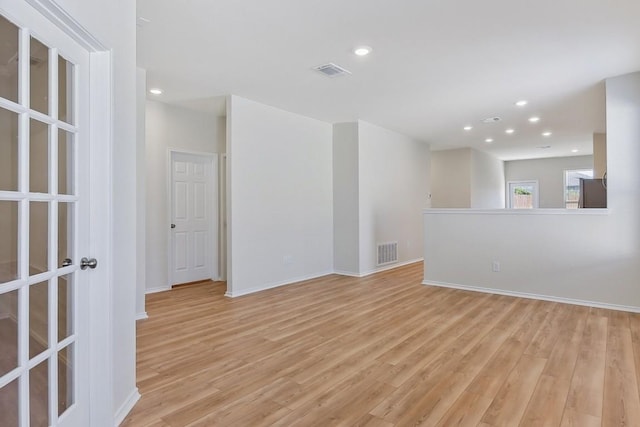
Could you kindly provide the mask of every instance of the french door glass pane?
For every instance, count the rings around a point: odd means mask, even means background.
[[[48,193],[48,180],[49,146],[48,125],[39,121],[30,119],[30,158],[30,192]]]
[[[49,86],[48,75],[49,71],[48,56],[48,48],[35,38],[31,37],[30,48],[30,108],[43,113],[49,114],[48,101]]]
[[[58,353],[58,414],[61,415],[75,402],[74,398],[73,381],[73,370],[74,344],[72,343]]]
[[[73,113],[73,75],[74,69],[72,64],[59,55],[58,60],[58,116],[59,120],[66,122],[70,124],[75,124]]]
[[[17,265],[18,245],[18,202],[14,201],[0,201],[0,284],[11,281],[16,279],[18,275]]]
[[[29,275],[39,274],[48,270],[48,204],[47,202],[30,202],[29,229]]]
[[[48,348],[48,306],[49,301],[48,282],[42,282],[30,286],[29,297],[29,327],[30,331],[29,338],[29,358],[33,358]]]
[[[59,343],[69,336],[73,334],[73,288],[73,275],[65,275],[58,277],[58,339]]]
[[[73,223],[73,203],[58,202],[58,267],[62,267],[71,262],[72,261],[73,247],[72,249],[73,239],[72,233],[73,229],[72,225]]]
[[[58,133],[58,194],[70,195],[74,194],[73,177],[73,152],[74,154],[73,145],[74,135],[59,128]]]
[[[30,398],[30,427],[47,427],[49,424],[48,410],[49,406],[48,392],[49,388],[49,364],[47,359],[30,370],[29,390]]]
[[[18,389],[19,391],[18,380],[14,380],[3,388],[0,388],[0,414],[2,414],[2,427],[18,427]]]
[[[19,32],[18,28],[2,16],[0,16],[0,40],[3,40],[0,44],[0,97],[5,98],[17,103],[18,101],[18,48]]]
[[[3,351],[0,351],[0,377],[13,370],[18,366],[18,327],[17,323],[18,313],[18,290],[0,294],[0,347]],[[1,398],[0,399],[0,408],[2,407]],[[3,413],[0,409],[0,414]]]
[[[18,173],[17,169],[18,161],[18,114],[5,109],[0,108],[0,190],[11,191],[17,191],[18,187]]]

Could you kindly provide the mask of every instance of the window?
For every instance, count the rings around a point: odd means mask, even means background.
[[[507,200],[509,209],[538,209],[538,181],[509,181],[507,184]]]
[[[565,170],[564,185],[565,185],[564,192],[565,207],[568,209],[577,209],[579,205],[580,191],[580,179],[593,179],[593,169],[578,169],[576,170]]]

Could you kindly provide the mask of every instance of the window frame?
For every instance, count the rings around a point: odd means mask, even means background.
[[[513,181],[506,181],[506,199],[507,209],[518,209],[513,207],[512,198],[511,185],[520,185],[533,186],[533,207],[530,209],[539,209],[539,184],[538,180],[517,180]]]

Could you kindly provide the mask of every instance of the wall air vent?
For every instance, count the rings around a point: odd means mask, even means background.
[[[328,77],[332,78],[344,75],[348,75],[352,73],[351,72],[333,63],[328,63],[314,67],[314,71],[315,70],[324,75]]]
[[[377,265],[379,266],[394,263],[398,261],[398,242],[389,242],[387,243],[379,243],[377,246]]]

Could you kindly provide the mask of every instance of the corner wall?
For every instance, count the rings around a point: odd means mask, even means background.
[[[334,201],[333,205],[334,271],[343,274],[358,275],[360,270],[359,247],[359,176],[358,123],[340,123],[333,125],[333,193]]]
[[[472,149],[471,152],[471,169],[470,174],[471,200],[470,207],[477,209],[498,209],[505,208],[505,170],[504,161],[484,152]]]
[[[423,239],[421,211],[429,206],[430,180],[429,172],[430,158],[430,146],[398,133],[360,120],[358,124],[359,152],[358,162],[359,178],[359,275],[369,274],[388,266],[377,266],[377,243],[398,242],[398,264],[421,260],[423,256]]]
[[[432,194],[431,207],[436,208],[462,208],[497,209],[505,207],[505,177],[503,161],[487,153],[471,148],[456,149],[435,151],[431,153],[431,184]]]
[[[471,148],[462,148],[460,149],[433,151],[431,154],[431,168],[430,172],[432,197],[431,202],[431,207],[436,208],[471,208]]]
[[[332,160],[332,128],[330,124],[298,115],[235,96],[230,96],[228,103],[228,197],[228,247],[230,261],[228,265],[228,295],[237,296],[309,278],[328,274],[333,271],[333,193]]]

